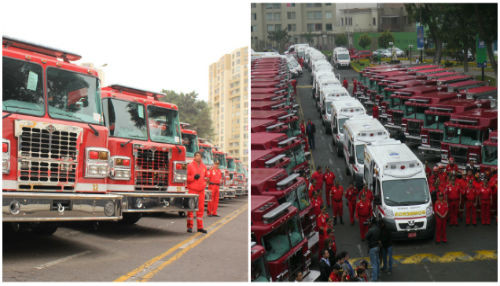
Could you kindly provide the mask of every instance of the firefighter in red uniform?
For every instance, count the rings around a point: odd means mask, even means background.
[[[446,190],[449,208],[449,225],[451,226],[453,225],[458,226],[458,215],[460,200],[460,192],[457,186],[456,186],[454,177],[451,177],[450,182],[447,187]]]
[[[305,136],[307,134],[305,133],[306,131],[304,120],[301,120],[300,126],[301,134]]]
[[[303,65],[304,61],[302,57],[299,57],[299,61],[298,61],[301,67],[303,67]]]
[[[366,234],[368,230],[368,225],[365,225],[365,223],[371,215],[372,213],[372,206],[370,202],[366,197],[365,193],[361,193],[361,199],[356,205],[356,215],[358,219],[360,227],[360,232],[361,238],[364,242]]]
[[[330,169],[329,171],[329,167],[327,166],[324,174],[325,188],[328,208],[329,207],[331,206],[331,199],[330,201],[332,187],[333,187],[335,179],[335,175]]]
[[[353,185],[352,183],[351,183],[346,191],[345,196],[350,215],[350,221],[351,225],[354,225],[354,219],[356,204],[357,190]]]
[[[187,171],[187,185],[188,193],[198,195],[198,211],[196,212],[197,228],[197,232],[208,233],[203,227],[204,201],[205,196],[206,176],[206,167],[202,161],[202,157],[200,152],[196,152],[194,156],[194,160],[188,164]],[[192,232],[194,224],[193,211],[189,211],[187,217],[187,232]]]
[[[476,209],[478,198],[478,194],[471,181],[470,180],[468,186],[465,190],[465,196],[464,196],[466,201],[465,205],[466,221],[466,225],[467,227],[470,223],[472,219],[472,225],[476,226]]]
[[[492,197],[490,188],[488,188],[488,183],[485,179],[483,182],[483,187],[482,185],[479,189],[479,196],[481,204],[481,223],[484,225],[490,225],[491,220],[491,216],[490,209],[492,202]]]
[[[378,119],[379,115],[379,108],[377,104],[375,104],[372,109],[372,117],[376,119]]]
[[[458,217],[461,221],[462,215],[462,213],[465,213],[465,201],[466,203],[465,195],[468,185],[465,179],[465,170],[463,174],[461,170],[459,170],[456,177],[455,182],[456,185],[459,191],[460,197],[460,201]]]
[[[440,172],[439,176],[440,184],[444,184],[446,187],[447,183],[448,175],[445,168],[440,168]]]
[[[311,178],[315,180],[315,190],[320,192],[321,194],[323,183],[323,175],[321,171],[321,166],[318,166],[316,170],[317,171],[312,174]]]
[[[494,170],[494,172],[489,179],[488,186],[489,187],[492,194],[492,205],[491,207],[496,215],[497,215],[498,209],[497,210],[498,206],[497,200],[498,198],[498,185],[497,187],[498,182],[496,170]]]
[[[343,210],[342,199],[344,194],[344,190],[342,186],[340,186],[338,181],[335,182],[335,187],[332,188],[331,193],[331,197],[333,209],[334,223],[335,226],[337,222],[337,217],[339,217],[340,223],[343,224]]]
[[[428,176],[428,181],[429,189],[431,194],[431,198],[433,203],[436,201],[437,197],[438,188],[439,184],[438,174],[439,168],[436,166],[435,165],[431,172],[429,178]]]
[[[353,79],[353,89],[352,96],[355,96],[355,94],[357,91],[357,83],[356,79]]]
[[[438,201],[434,204],[434,208],[436,223],[436,243],[440,243],[442,240],[445,244],[447,242],[446,233],[446,219],[448,212],[448,205],[446,201],[444,200],[444,196],[441,192],[438,195]]]
[[[296,94],[296,90],[297,80],[295,79],[294,78],[291,82],[292,85],[294,90],[294,94]]]
[[[217,213],[219,198],[219,189],[221,181],[222,174],[219,168],[219,164],[220,164],[219,160],[215,160],[213,167],[207,172],[208,181],[209,187],[212,193],[212,199],[208,202],[207,209],[207,216],[213,216],[220,217]]]
[[[343,82],[343,86],[347,91],[348,87],[348,83],[347,79],[344,79]]]
[[[309,185],[308,194],[309,197],[311,201],[313,200],[315,191],[316,191],[315,188],[315,181],[316,180],[312,179]]]
[[[367,199],[370,203],[371,204],[373,200],[373,194],[371,190],[369,189],[368,188],[366,184],[364,184],[363,189],[359,192],[358,199],[361,199],[361,195],[365,195]]]
[[[321,213],[321,209],[322,205],[321,199],[318,191],[315,191],[313,197],[312,201],[313,209],[313,213],[317,216]]]
[[[457,166],[454,162],[454,158],[452,157],[449,158],[449,163],[446,167],[446,173],[451,174],[456,174],[458,171],[458,164]],[[456,173],[453,173],[454,172]]]
[[[319,248],[321,252],[324,248],[324,242],[327,237],[327,228],[328,230],[327,221],[328,217],[327,212],[325,207],[321,211],[320,215],[317,216],[317,226],[319,234]]]

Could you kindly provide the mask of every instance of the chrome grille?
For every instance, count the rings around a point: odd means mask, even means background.
[[[441,142],[443,139],[443,133],[439,132],[429,132],[429,143],[431,147],[436,148],[440,148],[441,146]]]
[[[20,183],[19,188],[25,189],[29,186],[30,189],[56,190],[73,190],[76,180],[76,176],[78,165],[77,161],[78,151],[77,147],[78,143],[78,132],[71,132],[62,130],[58,130],[52,125],[40,124],[44,128],[22,127],[19,135],[18,148],[19,152],[18,167],[18,180]],[[27,183],[30,185],[24,185],[21,183]]]
[[[454,158],[454,161],[458,164],[466,164],[467,162],[467,148],[459,147],[455,146],[451,146],[449,147],[450,151],[450,156]]]
[[[168,186],[169,163],[168,152],[150,149],[135,149],[135,180],[136,190],[165,190]]]
[[[411,135],[415,136],[419,136],[420,134],[420,123],[418,122],[413,121],[409,121],[407,122],[408,126],[408,133]]]
[[[392,116],[393,120],[393,124],[396,125],[401,125],[402,123],[402,113],[397,112],[393,112]]]

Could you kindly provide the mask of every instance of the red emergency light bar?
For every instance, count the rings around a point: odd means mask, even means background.
[[[164,94],[150,91],[142,90],[137,88],[116,84],[112,84],[114,85],[110,85],[110,87],[121,92],[125,91],[126,92],[131,93],[135,95],[139,95],[147,97],[152,97],[156,100],[160,100],[158,99],[167,96]]]

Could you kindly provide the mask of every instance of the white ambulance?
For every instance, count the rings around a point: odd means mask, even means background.
[[[351,98],[347,90],[343,86],[339,85],[329,85],[321,89],[319,103],[318,102],[323,125],[327,134],[331,132],[330,126],[331,116],[331,102],[338,100],[342,100]]]
[[[333,101],[331,104],[332,109],[330,129],[331,127],[333,145],[335,145],[337,149],[337,154],[339,157],[343,155],[343,143],[344,139],[343,130],[344,124],[348,119],[352,118],[366,114],[366,110],[359,100],[352,97],[349,97],[344,100],[338,101]]]
[[[357,188],[362,187],[363,180],[364,160],[364,149],[366,144],[377,141],[389,138],[389,133],[379,121],[371,116],[366,115],[347,120],[344,124],[344,140],[343,151],[346,164],[346,175],[353,175],[353,182]]]
[[[322,89],[326,88],[328,86],[341,86],[340,82],[335,76],[331,77],[330,75],[325,75],[322,77],[318,78],[317,82],[316,83],[316,87],[314,97],[316,101],[316,106],[319,111],[319,103],[318,105],[320,94]]]
[[[404,239],[431,238],[434,233],[434,219],[432,202],[425,171],[425,167],[408,146],[395,139],[387,139],[366,145],[365,150],[363,180],[374,193],[374,213],[376,217],[382,220],[391,232],[394,239]]]

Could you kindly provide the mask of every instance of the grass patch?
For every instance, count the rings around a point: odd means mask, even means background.
[[[497,87],[497,80],[493,77],[492,77],[485,75],[484,78],[485,81],[489,82],[490,87],[491,86],[493,86]],[[481,80],[481,75],[479,75],[474,78],[477,80]]]

